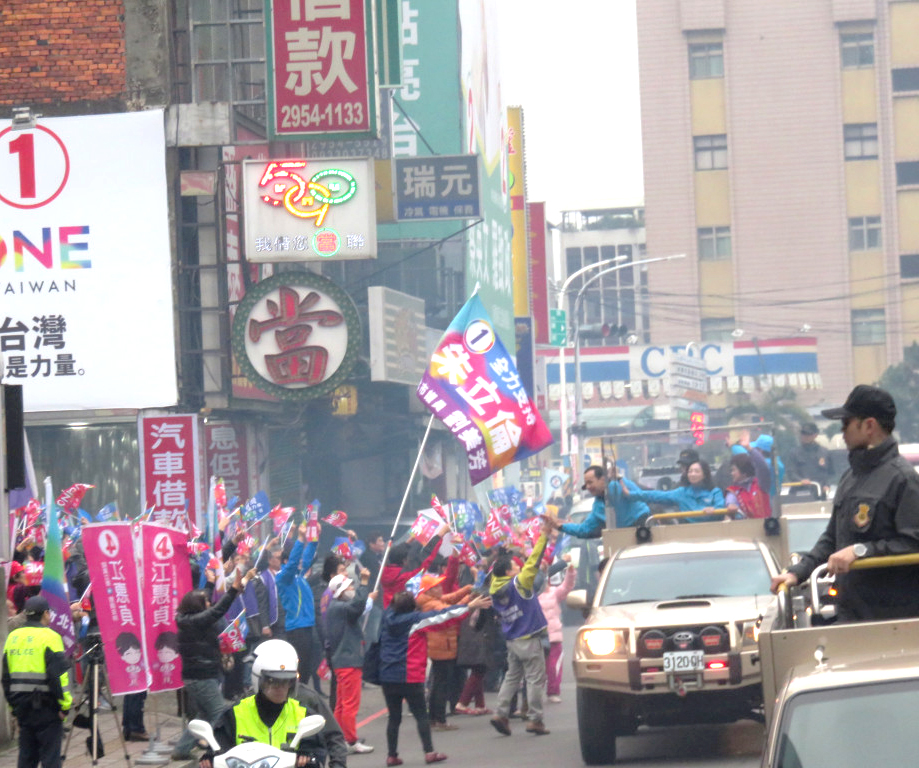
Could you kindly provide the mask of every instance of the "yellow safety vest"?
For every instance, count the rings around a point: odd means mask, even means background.
[[[236,745],[251,741],[267,744],[280,748],[281,744],[290,741],[295,734],[300,720],[307,716],[307,710],[296,699],[288,698],[278,717],[270,729],[264,723],[259,716],[254,695],[241,700],[233,709],[236,725]]]
[[[12,698],[17,694],[31,694],[36,690],[49,695],[51,691],[48,681],[48,671],[46,667],[46,650],[49,649],[59,656],[61,667],[64,671],[60,675],[60,683],[63,694],[58,703],[62,711],[70,710],[72,700],[62,638],[56,631],[47,626],[27,626],[16,629],[9,634],[4,647],[7,669],[10,676],[10,693]]]

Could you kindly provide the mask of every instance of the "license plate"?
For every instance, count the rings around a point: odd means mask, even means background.
[[[704,652],[700,650],[686,651],[666,652],[663,654],[664,666],[664,671],[668,673],[695,672],[703,671],[705,667],[704,660]]]

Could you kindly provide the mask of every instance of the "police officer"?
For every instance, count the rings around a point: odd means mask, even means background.
[[[839,593],[838,617],[842,621],[877,620],[919,616],[919,566],[849,570],[852,563],[859,558],[919,552],[919,474],[899,453],[897,441],[891,436],[895,427],[896,405],[888,392],[873,386],[859,385],[853,389],[843,406],[823,411],[824,418],[841,420],[850,466],[841,479],[834,499],[832,515],[827,528],[812,550],[786,572],[771,579],[774,593],[783,584],[793,586],[805,580],[818,565],[827,563],[829,574],[836,576]]]
[[[9,634],[4,647],[2,677],[4,695],[20,725],[18,768],[35,768],[40,762],[43,768],[60,768],[63,722],[73,702],[69,688],[68,665],[61,636],[50,627],[50,609],[47,600],[41,596],[32,596],[25,603],[26,624]]]
[[[290,643],[277,639],[269,639],[255,649],[251,677],[256,694],[243,699],[225,712],[214,728],[214,734],[223,752],[241,743],[253,741],[276,746],[290,742],[296,732],[300,720],[307,715],[320,714],[326,718],[325,728],[318,734],[300,742],[296,767],[301,768],[308,765],[310,755],[315,756],[322,765],[327,757],[329,768],[346,768],[347,748],[342,732],[331,711],[315,692],[304,685],[298,685],[298,655]],[[199,759],[199,768],[212,768],[214,754],[209,748]]]

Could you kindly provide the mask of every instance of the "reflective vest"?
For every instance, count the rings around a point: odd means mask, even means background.
[[[51,675],[61,670],[59,681],[62,694],[57,703],[61,710],[68,711],[72,704],[72,698],[69,688],[68,664],[65,657],[62,638],[55,630],[44,626],[29,625],[17,629],[9,634],[4,647],[6,666],[10,678],[9,689],[11,703],[26,696],[31,696],[36,691],[43,693],[51,700],[52,692],[49,682],[49,671],[46,666],[47,649],[56,655],[50,658],[53,665]]]
[[[301,719],[307,716],[307,710],[295,699],[289,697],[270,730],[261,719],[258,713],[254,695],[241,700],[233,709],[236,726],[236,745],[251,741],[267,744],[279,748],[282,744],[293,739]]]

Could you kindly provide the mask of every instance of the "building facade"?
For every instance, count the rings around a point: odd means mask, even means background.
[[[690,253],[690,259],[650,266],[649,288],[653,340],[697,339],[703,342],[756,337],[816,336],[823,390],[802,395],[802,403],[838,402],[856,382],[876,382],[886,367],[902,360],[903,348],[919,338],[919,37],[919,2],[878,0],[780,1],[766,4],[750,0],[644,0],[637,4],[648,253]]]

